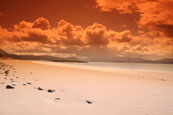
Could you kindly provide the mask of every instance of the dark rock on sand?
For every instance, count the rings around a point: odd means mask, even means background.
[[[21,84],[24,86],[26,86],[26,84]]]
[[[48,92],[51,93],[55,92],[55,90],[53,89],[48,89]]]
[[[14,87],[10,85],[8,85],[7,84],[6,89],[14,89]]]
[[[90,104],[94,103],[88,100],[85,101],[89,104]]]
[[[60,100],[62,98],[55,98],[55,100]]]
[[[6,74],[8,74],[10,70],[6,70],[5,73]]]
[[[39,87],[36,89],[40,90],[44,90],[42,88]]]
[[[33,84],[29,82],[26,84],[31,85]]]

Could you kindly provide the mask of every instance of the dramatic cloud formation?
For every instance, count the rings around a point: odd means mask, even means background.
[[[137,23],[140,28],[148,28],[149,30],[162,32],[164,34],[169,37],[173,37],[173,32],[172,34],[173,28],[173,6],[173,0],[122,0],[96,0],[97,4],[98,2],[98,7],[102,8],[101,9],[101,11],[107,11],[118,10],[120,14],[121,13],[125,14],[128,13],[138,13],[140,17],[139,18],[138,23]]]
[[[131,57],[135,57],[152,58],[157,56],[159,58],[168,58],[172,57],[173,43],[173,39],[157,32],[147,32],[139,31],[138,35],[132,35],[131,30],[126,30],[119,32],[112,30],[108,29],[103,24],[95,23],[85,28],[81,26],[72,24],[64,20],[59,20],[57,28],[51,28],[48,20],[42,17],[41,17],[32,22],[22,21],[14,25],[14,29],[11,31],[0,27],[0,48],[4,49],[10,53],[24,54],[45,55],[51,55],[65,57],[74,56],[87,59],[94,60],[112,60],[116,57],[124,57],[128,56]]]

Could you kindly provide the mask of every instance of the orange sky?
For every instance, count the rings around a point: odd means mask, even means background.
[[[70,0],[0,0],[0,48],[5,50],[11,53],[24,54],[51,55],[63,57],[75,56],[79,58],[101,60],[110,60],[119,57],[137,57],[150,59],[173,58],[173,0],[74,0],[76,1]]]

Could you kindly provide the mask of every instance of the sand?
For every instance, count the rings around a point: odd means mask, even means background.
[[[14,65],[14,68],[9,72],[8,77],[4,75],[3,70],[0,70],[0,115],[173,115],[173,73],[171,72],[143,71],[118,70],[113,72],[88,69],[84,69],[69,67],[48,65],[36,63],[31,61],[11,60],[0,60],[0,62],[11,65]],[[12,85],[13,82],[15,83],[14,89],[6,89],[6,85]],[[48,92],[49,89],[55,90],[55,92]],[[38,90],[38,87],[42,88],[44,90]],[[11,82],[10,78],[14,80]],[[7,79],[4,79],[5,76]]]

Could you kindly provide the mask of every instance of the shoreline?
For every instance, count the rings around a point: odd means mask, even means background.
[[[153,72],[168,73],[173,74],[173,71],[169,70],[168,71],[162,70],[157,70],[141,69],[136,69],[132,68],[134,69],[125,68],[121,68],[107,67],[103,67],[95,66],[85,65],[72,63],[64,62],[66,63],[62,62],[59,62],[55,63],[57,62],[42,61],[31,61],[34,63],[47,65],[59,67],[64,67],[78,69],[90,70],[97,71],[111,72],[124,71],[130,71],[128,72],[132,71],[141,72],[139,71],[144,72]]]

